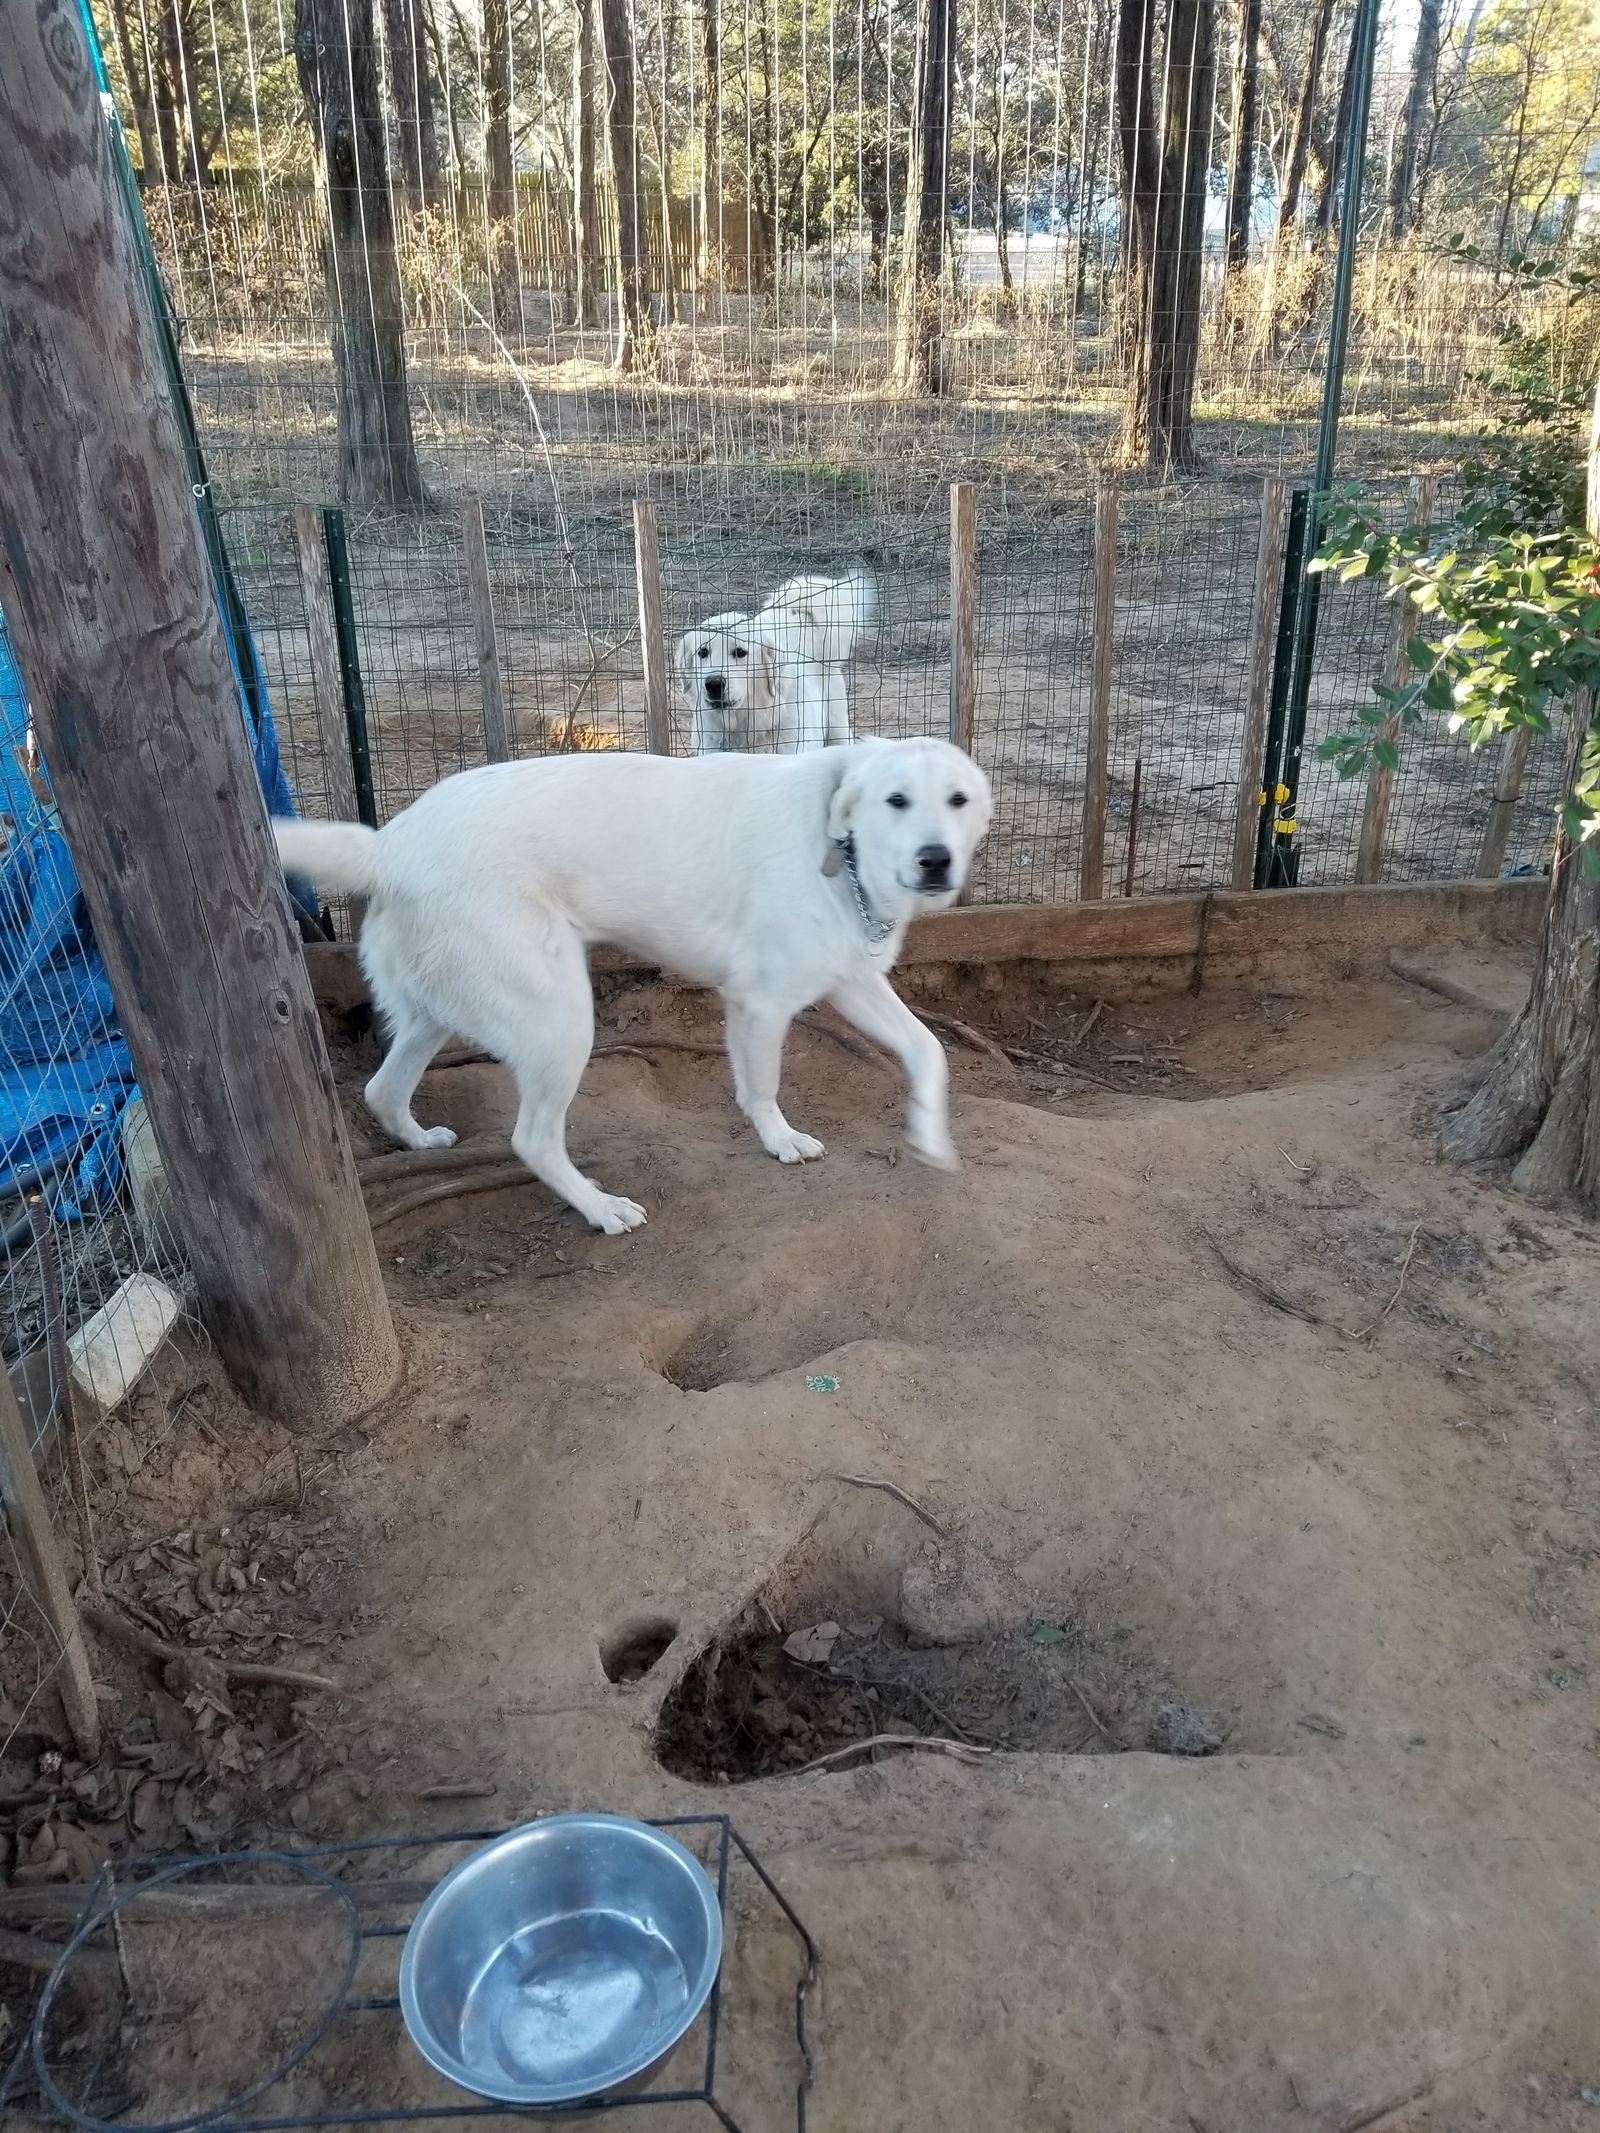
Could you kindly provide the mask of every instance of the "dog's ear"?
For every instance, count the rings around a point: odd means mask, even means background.
[[[695,656],[702,633],[697,631],[683,633],[677,642],[674,654],[674,662],[681,685],[687,690],[693,687]]]
[[[752,670],[750,685],[751,708],[762,710],[770,710],[777,698],[779,650],[768,635],[756,636],[752,631],[750,645]]]
[[[827,834],[833,844],[840,843],[850,835],[856,812],[862,799],[866,764],[861,753],[854,747],[844,756],[840,779],[832,794],[827,815]]]

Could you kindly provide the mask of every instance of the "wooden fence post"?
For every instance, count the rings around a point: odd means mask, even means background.
[[[1367,783],[1354,877],[1356,885],[1373,885],[1381,880],[1393,786],[1394,770],[1374,757]],[[1390,683],[1395,689],[1404,686],[1411,672],[1406,646],[1414,624],[1415,611],[1409,600],[1402,600],[1397,617],[1391,659]],[[1416,477],[1409,485],[1408,515],[1411,525],[1427,524],[1432,514],[1436,482],[1432,473]],[[1392,744],[1401,736],[1401,721],[1394,716],[1383,727],[1381,737]]]
[[[70,9],[0,11],[0,199],[33,203],[26,221],[0,217],[0,305],[7,359],[0,367],[0,593],[62,820],[156,1136],[203,1314],[220,1355],[248,1401],[292,1426],[332,1426],[372,1407],[395,1383],[400,1357],[355,1167],[273,844],[138,260],[116,184],[84,29]]]
[[[495,763],[511,760],[512,753],[510,724],[501,677],[483,512],[480,498],[472,497],[462,504],[461,513],[468,585],[482,698],[486,762]]]
[[[307,624],[316,715],[324,768],[324,781],[329,819],[345,822],[359,820],[359,807],[350,749],[350,738],[342,687],[338,633],[329,579],[321,513],[314,507],[303,504],[291,514]]]
[[[1104,894],[1104,861],[1115,627],[1119,494],[1114,482],[1100,487],[1095,503],[1093,644],[1089,723],[1080,856],[1079,897],[1084,900],[1098,899]]]
[[[653,502],[643,498],[633,500],[633,516],[637,589],[645,688],[646,742],[648,751],[669,756],[672,752],[670,696],[664,629],[657,526]]]
[[[974,746],[976,695],[977,561],[976,490],[972,483],[955,483],[950,492],[951,526],[950,570],[951,592],[951,661],[949,691],[949,737],[952,744],[971,755]]]
[[[1533,729],[1523,724],[1506,733],[1501,750],[1493,802],[1475,871],[1479,878],[1498,878],[1501,872],[1521,792],[1522,782],[1533,739]]]
[[[1237,797],[1230,883],[1235,891],[1253,887],[1262,798],[1263,764],[1288,520],[1288,484],[1281,476],[1270,476],[1263,485],[1255,585],[1245,724]]]
[[[99,1713],[78,1614],[36,1469],[30,1434],[6,1371],[0,1367],[0,1502],[24,1584],[56,1638],[61,1669],[59,1686],[70,1729],[84,1760],[93,1764],[99,1753]]]

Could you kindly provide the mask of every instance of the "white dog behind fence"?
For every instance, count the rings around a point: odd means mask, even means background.
[[[356,824],[274,823],[285,872],[369,901],[359,947],[373,998],[393,1041],[365,1096],[377,1122],[411,1149],[450,1145],[453,1133],[416,1122],[411,1101],[428,1063],[453,1031],[490,1051],[514,1072],[521,1102],[511,1144],[517,1157],[597,1228],[616,1235],[645,1221],[636,1202],[604,1192],[572,1164],[565,1145],[565,1117],[591,1052],[595,1023],[585,948],[605,941],[722,994],[737,1099],[768,1151],[786,1164],[822,1156],[822,1144],[791,1126],[777,1105],[783,1044],[794,1015],[821,999],[901,1060],[910,1084],[908,1142],[935,1167],[957,1167],[948,1121],[948,1070],[941,1045],[886,980],[911,917],[953,904],[990,818],[990,789],[976,763],[944,741],[873,741],[791,757],[720,754],[687,761],[643,754],[571,755],[483,766],[444,780],[377,832]]]
[[[697,755],[727,751],[794,753],[849,743],[853,737],[844,667],[877,615],[876,582],[859,566],[841,577],[797,576],[780,587],[757,613],[725,612],[682,634],[676,649],[676,668],[691,709],[691,751]]]

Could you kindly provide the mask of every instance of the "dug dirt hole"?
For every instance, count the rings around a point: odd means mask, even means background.
[[[744,1782],[802,1770],[827,1757],[847,1768],[861,1758],[905,1752],[883,1744],[887,1735],[953,1743],[958,1750],[1212,1754],[1224,1746],[1229,1725],[1192,1704],[1121,1628],[1094,1629],[1005,1578],[976,1550],[865,1527],[857,1520],[825,1519],[722,1635],[699,1652],[663,1703],[656,1731],[656,1752],[667,1771],[695,1782]]]
[[[662,1616],[648,1615],[629,1618],[600,1638],[599,1652],[602,1668],[608,1681],[618,1684],[628,1684],[645,1678],[666,1654],[677,1636],[677,1624]]]
[[[642,1330],[640,1345],[644,1363],[685,1392],[707,1392],[727,1383],[750,1383],[812,1362],[850,1344],[868,1339],[912,1338],[927,1315],[932,1290],[947,1270],[938,1256],[939,1239],[926,1220],[907,1220],[893,1208],[871,1206],[855,1210],[847,1229],[813,1220],[799,1226],[799,1249],[787,1248],[768,1264],[753,1264],[721,1286],[711,1307],[681,1309]]]

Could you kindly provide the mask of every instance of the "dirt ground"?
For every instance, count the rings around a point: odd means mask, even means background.
[[[791,1041],[785,1107],[830,1153],[799,1172],[762,1157],[713,1058],[653,1043],[712,1041],[716,1021],[699,996],[613,982],[596,1059],[572,1119],[578,1160],[650,1211],[635,1237],[597,1240],[534,1185],[431,1204],[383,1221],[401,1189],[373,1193],[408,1373],[400,1393],[360,1428],[294,1440],[239,1412],[204,1356],[175,1356],[91,1451],[108,1593],[173,1642],[333,1673],[336,1693],[221,1688],[97,1641],[113,1742],[99,1773],[72,1765],[11,1652],[12,1737],[0,1773],[19,1883],[0,1897],[0,1926],[26,1924],[111,1844],[322,1843],[493,1826],[552,1809],[731,1814],[819,1943],[810,2127],[830,2133],[1228,2133],[1589,2126],[1600,2097],[1592,1944],[1600,1892],[1595,1631],[1600,1599],[1600,1242],[1590,1230],[1433,1161],[1420,1122],[1440,1088],[1493,1034],[1524,982],[1512,958],[1438,946],[1428,966],[1478,1006],[1381,974],[1105,1004],[994,975],[923,1003],[1000,1040],[1018,1059],[951,1037],[964,1174],[945,1179],[900,1159],[896,1078],[814,1029]],[[138,2024],[123,2029],[125,2095],[196,2095],[237,2069],[282,2040],[285,1981],[337,1969],[336,1935],[280,1946],[282,1925],[210,1954],[211,2014],[185,2013],[188,2059]],[[722,2097],[747,2133],[793,2124],[795,1941],[743,1867],[735,1871]],[[348,2017],[292,2079],[297,2107],[350,2110],[426,2096],[391,2013]],[[435,1071],[418,1112],[486,1140],[509,1118],[498,1068]],[[338,1060],[354,1106],[373,1040],[355,1037]],[[711,2122],[687,2105],[650,2115],[666,2128]],[[885,1733],[923,1745],[840,1751]]]

